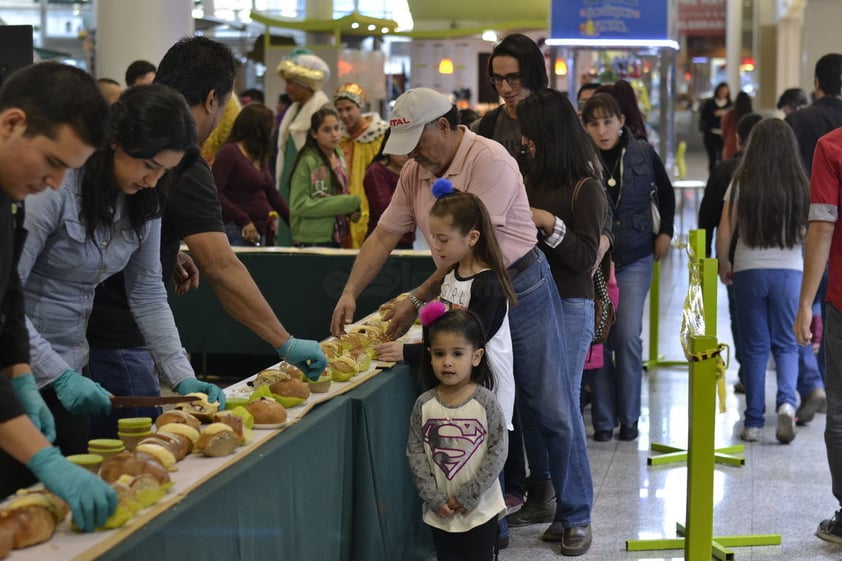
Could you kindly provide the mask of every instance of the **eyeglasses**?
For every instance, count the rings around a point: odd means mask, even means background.
[[[504,80],[512,87],[516,87],[521,85],[522,81],[522,75],[519,73],[506,74],[508,75],[503,76],[496,74],[491,74],[488,79],[491,85],[496,86],[501,85]]]

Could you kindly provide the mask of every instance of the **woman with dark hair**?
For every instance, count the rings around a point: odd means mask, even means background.
[[[721,159],[723,144],[723,139],[721,127],[721,118],[732,106],[728,83],[722,82],[716,86],[713,97],[705,101],[701,109],[699,120],[699,127],[704,136],[703,138],[709,161],[709,172],[712,172],[714,167]]]
[[[343,240],[349,235],[348,219],[359,219],[360,196],[347,194],[347,171],[339,142],[341,138],[341,127],[338,114],[334,109],[325,107],[312,114],[310,128],[305,141],[294,162],[290,179],[290,223],[294,245],[303,246],[342,247]]]
[[[793,112],[809,105],[809,100],[806,93],[800,88],[789,88],[784,91],[778,99],[776,107],[786,116]]]
[[[721,119],[721,128],[723,141],[722,160],[723,161],[733,158],[737,151],[737,125],[741,117],[753,112],[752,99],[746,92],[740,91],[736,96],[733,107],[724,114]]]
[[[384,154],[384,148],[392,130],[388,128],[384,134],[380,149],[368,167],[363,180],[364,189],[369,202],[369,217],[366,238],[373,232],[381,216],[390,203],[396,189],[402,167],[408,159],[406,155]],[[412,249],[415,239],[415,232],[405,232],[395,249]]]
[[[170,385],[181,394],[201,391],[224,406],[224,396],[218,387],[197,380],[183,348],[167,301],[159,257],[162,195],[155,187],[164,173],[177,173],[198,158],[195,126],[190,109],[181,95],[164,85],[146,85],[129,87],[111,109],[109,144],[90,158],[82,168],[67,175],[61,190],[44,192],[28,199],[25,226],[29,233],[18,267],[25,296],[33,371],[55,417],[58,435],[56,443],[66,455],[85,451],[89,432],[88,415],[110,413],[110,395],[153,395],[161,393],[157,380],[120,379],[104,376],[95,381],[80,373],[89,361],[85,332],[96,286],[117,272],[124,272],[129,305],[153,357]],[[126,416],[137,416],[135,411],[122,409]],[[110,418],[112,435],[117,424]]]
[[[518,162],[522,174],[525,174],[530,157],[522,145],[516,110],[517,104],[534,92],[546,88],[548,83],[544,58],[537,44],[527,36],[520,34],[510,34],[496,43],[489,58],[487,70],[489,81],[503,100],[503,105],[490,112],[471,126],[471,130],[482,136],[493,139],[503,145]]]
[[[604,85],[597,88],[594,94],[603,93],[608,93],[616,99],[621,111],[625,118],[625,125],[636,137],[648,140],[648,134],[646,128],[645,120],[639,106],[636,93],[630,83],[624,80],[617,80],[614,84]]]
[[[778,389],[775,401],[777,416],[776,439],[786,445],[794,439],[796,389],[799,367],[799,351],[792,329],[797,314],[803,269],[803,251],[809,207],[809,182],[801,164],[794,133],[787,123],[779,119],[764,119],[754,126],[749,136],[748,144],[726,194],[717,236],[717,252],[720,278],[724,284],[733,284],[736,301],[738,330],[740,334],[741,364],[746,395],[746,409],[741,439],[750,442],[760,440],[765,420],[765,382],[768,358],[771,351],[775,360]],[[732,264],[729,251],[738,230]]]
[[[278,192],[268,166],[272,148],[271,140],[274,116],[269,108],[259,103],[251,103],[243,108],[237,116],[225,145],[219,151],[213,163],[212,169],[222,209],[223,220],[229,241],[232,246],[257,245],[274,245],[274,217],[269,217],[272,211],[289,223],[289,208]]]
[[[553,89],[542,89],[519,103],[517,110],[523,136],[533,158],[524,181],[541,242],[539,246],[546,256],[562,302],[564,320],[562,328],[568,354],[565,358],[570,376],[569,398],[571,410],[580,411],[579,402],[581,379],[585,358],[593,336],[594,316],[594,288],[592,275],[597,259],[606,203],[602,185],[595,178],[594,147],[582,127],[577,112],[565,95]],[[590,512],[593,502],[593,487],[587,453],[584,424],[580,415],[574,425],[573,448],[568,469],[567,481],[577,492],[578,504],[568,506],[578,509],[578,519],[590,521]],[[549,541],[563,541],[568,513],[558,512],[542,539]],[[530,480],[550,479],[546,451],[528,456],[540,458],[544,463],[538,465],[530,464]],[[535,421],[521,410],[521,419],[527,447],[531,444],[530,435],[538,434]]]
[[[582,114],[586,130],[595,144],[604,169],[604,180],[610,205],[613,209],[613,258],[621,298],[616,311],[616,319],[604,348],[604,368],[593,380],[592,414],[595,432],[594,439],[598,441],[612,440],[615,426],[620,425],[619,439],[629,441],[637,438],[641,404],[642,348],[641,334],[644,303],[651,283],[654,261],[662,259],[669,249],[673,230],[675,195],[664,165],[650,144],[641,138],[636,138],[624,124],[625,118],[615,98],[605,94],[597,94],[588,100]],[[660,215],[660,224],[656,224],[653,201]]]

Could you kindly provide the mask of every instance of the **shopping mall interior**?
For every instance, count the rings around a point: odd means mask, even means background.
[[[687,461],[659,464],[653,444],[687,449],[691,425],[691,372],[681,342],[693,258],[687,247],[709,170],[697,122],[700,105],[722,81],[753,97],[755,110],[766,116],[781,116],[775,104],[783,89],[796,87],[812,92],[814,63],[825,53],[840,51],[838,24],[842,19],[842,2],[835,0],[663,0],[665,18],[664,42],[648,44],[647,39],[601,43],[597,39],[575,42],[553,34],[553,25],[591,4],[610,4],[609,0],[521,0],[516,2],[405,0],[0,0],[0,24],[32,27],[35,60],[60,60],[90,71],[94,76],[122,80],[124,68],[134,59],[156,60],[182,35],[201,34],[230,45],[241,63],[235,90],[262,89],[270,106],[285,87],[274,68],[294,47],[304,45],[331,62],[335,70],[323,89],[331,91],[344,82],[358,82],[368,90],[370,109],[387,118],[397,96],[410,87],[426,86],[447,94],[458,106],[483,112],[499,104],[496,92],[488,84],[485,68],[494,41],[510,32],[522,32],[535,39],[544,53],[551,86],[574,98],[580,84],[625,79],[634,84],[652,141],[672,178],[683,182],[676,192],[676,232],[671,250],[660,265],[659,315],[644,314],[643,345],[648,367],[644,372],[639,439],[595,442],[589,408],[583,410],[595,496],[592,518],[593,543],[585,558],[603,561],[710,558],[686,556],[680,530],[691,512],[702,512],[701,527],[712,524],[714,558],[761,561],[825,561],[842,557],[842,547],[816,538],[816,525],[840,507],[832,492],[824,441],[825,414],[819,413],[809,425],[797,427],[795,440],[786,446],[775,440],[775,375],[771,365],[766,382],[766,425],[758,442],[740,442],[745,397],[733,391],[738,372],[733,358],[725,365],[715,410],[701,417],[713,429],[716,449],[745,444],[736,462],[716,463],[712,473],[693,475],[711,481],[712,507],[694,505]],[[501,561],[542,561],[560,558],[559,545],[540,540],[546,524],[512,528],[508,547],[498,553]],[[714,296],[716,305],[714,337],[728,347],[733,346],[726,293],[720,283]],[[207,364],[233,364],[205,353],[194,363],[224,386],[252,372],[220,372]],[[16,45],[7,43],[0,25],[0,69]],[[628,0],[626,6],[645,6],[648,0]]]

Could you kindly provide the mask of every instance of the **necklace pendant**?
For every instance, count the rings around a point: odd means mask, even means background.
[[[617,181],[612,177],[610,177],[607,182],[607,185],[610,187],[615,187],[617,183]]]

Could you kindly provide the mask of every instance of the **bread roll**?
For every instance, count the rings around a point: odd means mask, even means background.
[[[270,386],[270,391],[274,394],[282,396],[300,398],[306,400],[310,395],[310,387],[306,383],[301,381],[300,376],[296,379],[291,378],[279,381]]]
[[[182,436],[190,440],[190,441],[194,446],[200,434],[196,428],[186,425],[174,423],[170,423],[161,426],[158,430],[159,433],[168,433]],[[191,450],[192,452],[192,445]]]
[[[177,405],[175,409],[184,411],[190,413],[200,421],[204,423],[210,423],[214,414],[218,411],[219,406],[218,402],[209,403],[207,394],[196,392],[187,394],[187,396],[194,396],[202,399]]]
[[[173,455],[177,461],[181,461],[192,451],[193,445],[192,441],[185,436],[162,431],[158,431],[157,433],[140,441],[139,444],[150,443],[160,444],[167,448]]]
[[[45,489],[35,491],[19,491],[19,496],[12,501],[0,514],[0,535],[5,536],[3,539],[7,544],[11,533],[11,541],[13,549],[18,549],[41,543],[50,539],[55,531],[57,525],[69,512],[68,506],[57,496]]]
[[[287,419],[287,413],[285,408],[273,399],[267,398],[263,398],[250,402],[246,405],[246,409],[251,413],[254,418],[254,423],[258,425],[272,425],[284,423]]]
[[[55,531],[57,523],[54,517],[48,508],[41,506],[29,505],[12,510],[7,510],[0,514],[0,533],[12,531],[13,535],[13,549],[20,549],[44,542],[50,539]]]
[[[185,411],[174,409],[173,410],[167,411],[158,416],[155,422],[155,426],[160,429],[161,426],[172,423],[184,424],[192,427],[198,430],[201,424],[197,418],[191,414]]]
[[[259,372],[256,378],[252,383],[252,386],[256,389],[264,386],[268,386],[280,380],[289,378],[289,374],[277,367],[273,367]]]
[[[149,474],[156,478],[161,485],[171,482],[169,471],[151,456],[141,451],[136,452],[124,452],[104,462],[100,470],[100,477],[108,483],[115,482],[124,474],[135,476],[145,474]]]
[[[328,340],[327,341],[323,341],[319,344],[322,350],[328,359],[334,358],[339,356],[342,352],[342,347],[338,340]]]
[[[174,454],[163,444],[154,441],[140,444],[136,447],[136,451],[148,454],[154,458],[165,468],[169,471],[172,471],[175,467],[176,459]]]
[[[14,529],[11,524],[6,525],[2,525],[2,515],[0,515],[0,559],[2,559],[9,555],[12,549],[14,542]]]
[[[348,356],[343,355],[329,361],[329,365],[333,381],[340,382],[345,382],[349,380],[358,373],[358,365],[354,359]]]
[[[245,441],[243,418],[228,411],[221,412],[214,415],[214,423],[223,423],[232,428],[238,439],[240,444],[244,443]]]
[[[196,445],[196,450],[207,456],[216,457],[231,454],[239,446],[240,442],[237,436],[229,425],[221,422],[209,424],[203,431]]]

